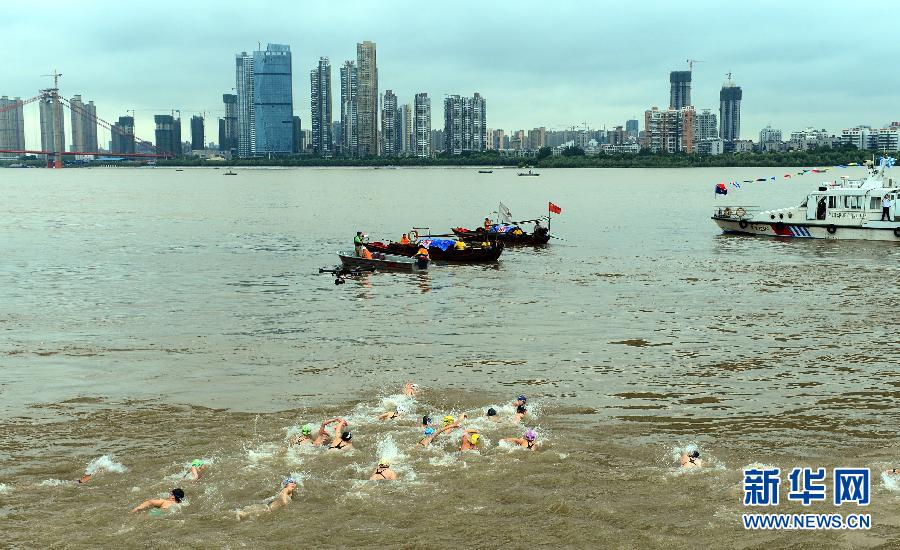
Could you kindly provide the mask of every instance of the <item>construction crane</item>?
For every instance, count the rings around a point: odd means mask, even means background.
[[[692,71],[693,65],[695,63],[697,63],[706,62],[702,60],[691,59],[687,59],[686,62],[688,63],[689,67],[689,71]]]

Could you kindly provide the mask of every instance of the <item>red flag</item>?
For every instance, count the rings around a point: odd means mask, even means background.
[[[550,201],[548,206],[549,212],[557,214],[561,214],[561,208]]]

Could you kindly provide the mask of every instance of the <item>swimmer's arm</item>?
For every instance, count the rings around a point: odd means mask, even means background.
[[[378,415],[377,419],[380,420],[385,420],[391,416],[393,414],[390,412],[385,412],[385,413]]]
[[[165,500],[163,499],[148,499],[130,511],[133,513],[151,508],[159,508],[164,504]]]

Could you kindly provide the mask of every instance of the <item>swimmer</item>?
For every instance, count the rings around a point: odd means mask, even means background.
[[[369,479],[372,480],[397,480],[397,473],[390,468],[390,462],[386,458],[382,458],[379,462],[373,473]]]
[[[480,435],[477,430],[473,429],[468,429],[464,431],[462,436],[461,441],[460,451],[477,450],[477,445],[480,438]]]
[[[527,409],[526,408],[523,403],[523,405],[518,405],[516,409],[515,420],[515,422],[521,422],[523,418],[527,413]]]
[[[316,446],[329,445],[332,438],[332,435],[328,433],[327,426],[334,423],[345,424],[347,422],[338,417],[322,422],[317,436],[313,443]],[[335,436],[338,432],[338,428],[335,428]]]
[[[532,429],[528,429],[525,433],[522,438],[505,438],[502,440],[530,450],[535,450],[538,446],[536,442],[536,432]]]
[[[248,506],[237,513],[238,521],[241,521],[253,515],[257,515],[260,513],[273,511],[285,506],[294,498],[294,492],[298,485],[297,481],[293,478],[289,477],[282,482],[282,488],[276,496],[267,499],[261,503]]]
[[[891,475],[895,475],[900,474],[900,470],[897,470],[899,469],[895,467],[885,471],[885,474]]]
[[[445,427],[455,422],[455,418],[453,416],[449,415],[445,415],[443,418],[442,422]]]
[[[352,435],[350,431],[342,431],[339,439],[336,444],[329,447],[328,450],[350,450],[354,447],[351,442],[352,438]]]
[[[416,395],[419,390],[418,384],[407,382],[404,388],[404,394],[411,397]]]
[[[74,481],[78,484],[85,484],[89,482],[94,477],[90,474],[86,474]]]
[[[524,406],[526,403],[527,399],[525,395],[519,395],[513,403],[514,408],[515,407]]]
[[[446,425],[439,430],[435,430],[435,428],[431,427],[426,427],[424,430],[424,438],[417,444],[423,447],[428,447],[436,437],[442,433],[446,432],[459,427],[459,424],[455,423],[451,423]]]
[[[499,417],[495,408],[491,407],[487,409],[486,416],[488,419],[496,422],[499,421]]]
[[[694,450],[694,451],[690,453],[682,452],[680,458],[680,467],[687,468],[702,467],[703,461],[699,458],[700,454],[698,450]]]
[[[397,405],[395,412],[386,412],[378,416],[378,420],[388,420],[398,418],[403,414],[407,412],[407,408],[402,405]]]
[[[308,423],[301,428],[301,435],[292,437],[290,443],[291,446],[304,444],[307,445],[313,445],[314,441],[311,435],[312,433],[313,425]]]
[[[432,417],[426,415],[422,417],[422,423],[423,427],[427,427],[432,424]]]
[[[192,461],[189,473],[185,475],[190,475],[192,480],[198,480],[202,474],[206,469],[206,465],[201,459],[196,459]]]
[[[181,503],[185,496],[184,491],[180,488],[175,488],[170,493],[168,497],[164,499],[160,498],[152,499],[148,499],[130,511],[133,513],[152,508],[156,509],[167,510],[173,505]]]

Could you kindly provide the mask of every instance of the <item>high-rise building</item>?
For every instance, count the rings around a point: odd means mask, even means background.
[[[431,132],[430,146],[433,153],[439,153],[444,151],[443,148],[445,145],[444,130],[440,129],[433,129]]]
[[[112,140],[111,149],[111,153],[123,153],[130,154],[135,153],[134,118],[129,116],[124,116],[119,118],[117,123],[113,125],[113,129],[111,133]]]
[[[610,145],[617,146],[624,145],[627,141],[628,135],[626,130],[621,126],[617,126],[612,130],[608,131],[605,137],[605,142]]]
[[[720,136],[727,144],[740,139],[740,123],[741,111],[742,89],[734,83],[729,72],[728,79],[724,84],[720,92]]]
[[[492,135],[493,149],[498,150],[503,150],[507,148],[508,142],[503,129],[494,129]],[[545,136],[545,143],[546,141],[546,134]]]
[[[358,84],[357,107],[357,123],[358,133],[357,156],[362,157],[379,155],[378,112],[378,78],[376,52],[376,45],[368,40],[357,44],[357,72]]]
[[[695,142],[694,138],[695,122],[695,110],[690,106],[679,109],[659,110],[656,106],[645,112],[645,130],[642,148],[655,152],[664,152],[669,153],[684,152],[690,154],[694,152]]]
[[[708,109],[704,109],[700,112],[696,113],[694,135],[695,142],[714,139],[718,139],[718,127],[717,116]]]
[[[292,118],[293,114],[292,93],[292,59],[289,45],[268,44],[266,51],[255,51],[253,55],[253,123],[255,127],[255,154],[268,156],[291,154],[293,149],[293,136]]]
[[[311,123],[313,148],[318,156],[331,156],[333,139],[332,132],[332,102],[331,69],[329,59],[321,56],[317,67],[310,72],[311,90]]]
[[[403,129],[396,95],[390,90],[386,90],[383,97],[381,115],[381,125],[382,135],[381,139],[382,147],[382,154],[385,156],[399,156],[402,151],[402,137]]]
[[[415,156],[425,158],[430,157],[432,153],[431,106],[430,99],[427,94],[423,92],[415,95],[413,109],[413,152]]]
[[[292,119],[292,142],[293,140],[292,150],[294,154],[304,153],[305,146],[306,144],[304,139],[300,116],[294,116]]]
[[[63,152],[66,150],[65,141],[65,134],[62,103],[58,101],[54,102],[50,95],[46,95],[40,99],[39,104],[41,136],[41,147],[43,151],[58,152]]]
[[[771,125],[767,125],[766,127],[761,130],[759,134],[759,143],[761,144],[769,142],[782,142],[782,130],[772,128]]]
[[[627,135],[632,141],[636,141],[639,136],[639,121],[635,119],[630,119],[626,121],[625,130]]]
[[[691,71],[672,71],[670,74],[670,110],[676,110],[691,105],[691,79],[692,75]]]
[[[181,118],[176,118],[172,115],[154,115],[155,129],[155,146],[157,151],[161,154],[168,154],[172,156],[182,156],[181,131]]]
[[[190,126],[191,124],[191,150],[202,150],[206,148],[204,134],[204,117],[195,115],[191,119]]]
[[[251,157],[255,152],[255,115],[253,105],[253,78],[254,60],[252,55],[243,52],[236,55],[236,93],[237,151],[239,157]]]
[[[223,101],[225,109],[225,116],[220,122],[219,148],[223,151],[229,152],[233,155],[237,154],[238,142],[238,102],[237,95],[233,94],[223,94]]]
[[[444,127],[445,151],[453,155],[458,155],[464,152],[485,151],[487,139],[486,130],[486,108],[485,99],[476,92],[472,98],[456,95],[446,96],[444,103]]]
[[[340,120],[334,121],[333,119],[332,126],[332,139],[333,137],[332,150],[335,151],[340,151],[343,137],[342,134],[342,126]]]
[[[341,131],[342,135],[340,151],[343,156],[357,156],[358,139],[357,110],[358,84],[358,71],[354,61],[349,60],[344,62],[340,70],[341,116]]]
[[[526,149],[537,151],[546,145],[546,127],[540,127],[528,131]]]
[[[400,131],[400,154],[409,154],[413,152],[414,147],[413,130],[413,110],[411,104],[403,104],[399,109]]]
[[[25,150],[24,127],[24,113],[22,100],[18,97],[11,99],[3,95],[0,99],[0,126],[0,149],[13,150]],[[17,155],[13,153],[7,155],[0,153],[0,157],[5,155],[13,158]]]
[[[80,95],[75,95],[70,101],[72,146],[72,150],[76,152],[94,152],[98,150],[97,135],[97,127],[96,108],[93,102],[84,103]]]

